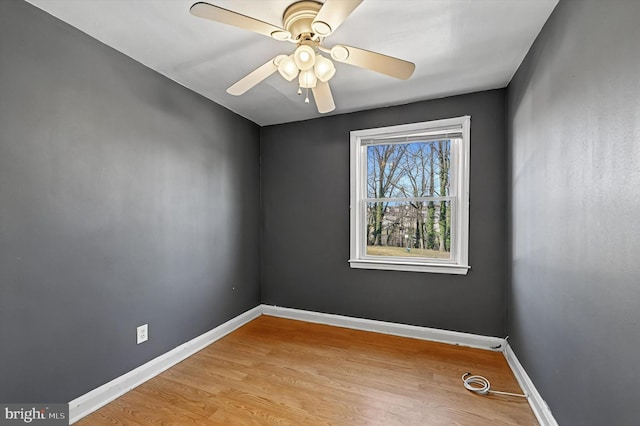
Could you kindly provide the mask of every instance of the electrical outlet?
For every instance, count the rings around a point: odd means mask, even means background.
[[[140,344],[148,340],[148,324],[145,324],[138,327],[137,328],[137,344]]]

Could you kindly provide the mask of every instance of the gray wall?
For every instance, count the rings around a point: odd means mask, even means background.
[[[259,127],[186,89],[22,1],[1,0],[0,13],[0,402],[67,402],[259,304]],[[149,342],[135,346],[135,328],[149,322]]]
[[[638,425],[640,397],[640,261],[640,52],[640,1],[571,1],[561,0],[508,89],[508,113],[511,172],[511,283],[508,328],[514,350],[561,425]]]
[[[282,306],[497,336],[503,336],[506,281],[506,142],[504,90],[496,90],[400,106],[327,117],[303,122],[263,127],[261,144],[262,224],[261,285],[263,303]],[[470,264],[472,268],[467,276],[349,269],[349,251],[349,132],[353,130],[454,117],[471,114],[471,159]]]

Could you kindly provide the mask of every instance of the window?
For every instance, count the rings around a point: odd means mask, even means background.
[[[352,268],[377,269],[458,274],[466,274],[468,270],[469,164],[470,116],[351,132],[351,250],[349,263]]]

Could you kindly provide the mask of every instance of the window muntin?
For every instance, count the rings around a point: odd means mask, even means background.
[[[360,268],[387,269],[455,273],[467,273],[468,223],[468,162],[470,117],[451,119],[351,132],[351,267]]]

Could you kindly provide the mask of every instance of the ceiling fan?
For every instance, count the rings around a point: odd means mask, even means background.
[[[302,94],[302,89],[306,89],[307,95],[304,102],[309,103],[308,90],[311,89],[319,113],[326,113],[334,110],[335,106],[329,83],[336,71],[333,62],[321,53],[327,54],[336,61],[378,72],[396,78],[406,80],[411,76],[416,64],[393,57],[346,45],[338,44],[328,48],[323,45],[325,38],[331,35],[359,5],[364,0],[327,0],[323,3],[305,0],[293,3],[284,11],[282,28],[205,2],[199,2],[192,5],[190,12],[195,16],[226,24],[268,36],[276,40],[295,43],[297,47],[293,53],[288,55],[281,54],[256,69],[228,88],[227,92],[238,97],[277,71],[288,81],[292,81],[298,76],[298,94]]]

